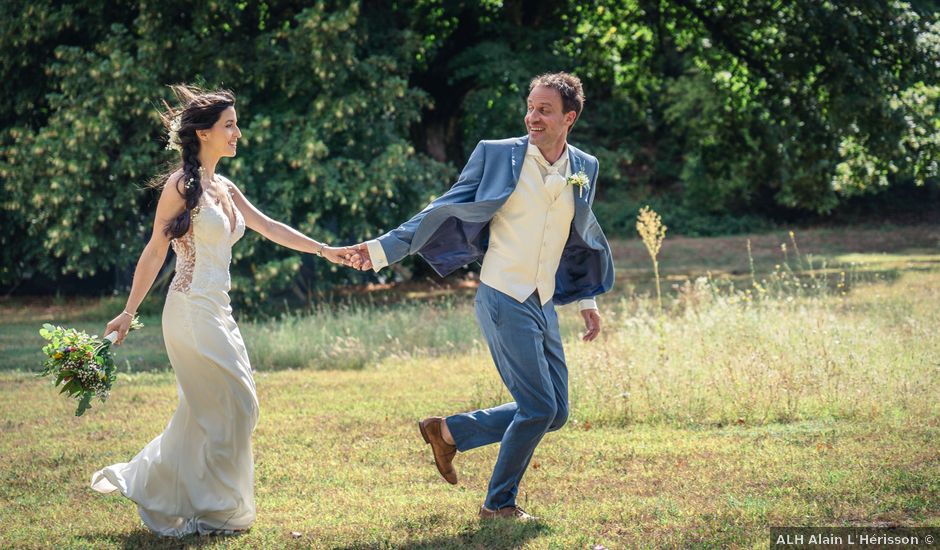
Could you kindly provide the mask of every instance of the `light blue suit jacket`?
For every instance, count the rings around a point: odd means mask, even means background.
[[[519,179],[528,144],[528,137],[490,141],[480,141],[453,187],[404,224],[378,238],[390,265],[411,254],[420,254],[441,277],[446,276],[461,267],[483,258],[489,241],[489,222],[515,189]],[[590,180],[590,187],[579,196],[579,187],[571,185],[575,200],[575,212],[569,237],[565,245],[557,272],[554,299],[556,304],[565,304],[576,300],[590,298],[610,290],[614,280],[614,269],[609,244],[591,208],[595,196],[598,167],[597,159],[569,145],[572,175],[584,170]]]

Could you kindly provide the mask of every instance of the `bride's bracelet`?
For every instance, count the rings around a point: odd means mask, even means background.
[[[129,313],[126,309],[122,311],[121,315],[126,315],[130,317],[133,321],[134,315],[134,314]]]
[[[323,255],[322,253],[325,247],[327,246],[326,243],[320,243],[320,247],[315,253],[318,257],[322,257]]]

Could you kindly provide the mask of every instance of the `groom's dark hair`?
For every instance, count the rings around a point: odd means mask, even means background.
[[[581,82],[578,77],[564,72],[546,73],[533,78],[528,89],[530,93],[536,86],[543,86],[557,90],[561,95],[563,106],[563,114],[574,110],[576,117],[569,130],[569,132],[579,118],[582,111],[585,99]]]

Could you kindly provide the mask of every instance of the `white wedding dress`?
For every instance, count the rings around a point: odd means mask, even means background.
[[[229,297],[231,248],[245,232],[245,222],[229,194],[235,227],[220,205],[213,203],[204,192],[192,216],[191,231],[171,244],[177,255],[176,271],[164,307],[162,325],[168,356],[176,375],[179,404],[166,429],[129,462],[109,466],[92,475],[92,489],[104,493],[118,491],[136,503],[143,522],[157,534],[180,537],[192,534],[228,533],[247,529],[255,519],[253,456],[250,437],[260,415],[255,386],[244,342],[232,314]]]

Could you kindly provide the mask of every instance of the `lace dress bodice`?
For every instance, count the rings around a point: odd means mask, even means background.
[[[229,191],[228,196],[235,219],[235,227],[231,228],[231,221],[221,205],[213,202],[204,191],[191,215],[190,231],[181,237],[171,241],[171,245],[177,256],[175,274],[170,286],[170,290],[188,294],[206,294],[221,291],[226,293],[231,289],[230,268],[232,247],[245,233],[245,223]]]

